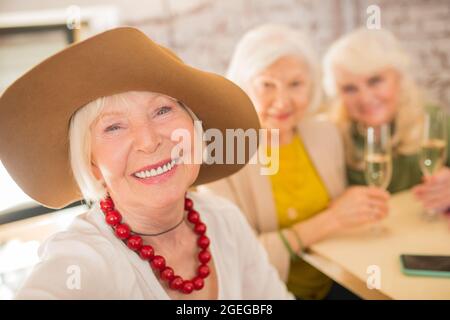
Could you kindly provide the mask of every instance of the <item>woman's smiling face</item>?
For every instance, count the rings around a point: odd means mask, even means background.
[[[279,129],[281,134],[294,128],[304,115],[310,102],[312,83],[309,69],[301,59],[295,56],[289,55],[281,57],[264,70],[251,79],[248,92],[254,104],[261,123],[264,128],[273,129]]]
[[[92,170],[96,178],[104,182],[109,193],[115,200],[135,206],[141,204],[148,206],[150,201],[152,207],[164,207],[183,197],[188,187],[192,185],[198,176],[200,165],[196,164],[175,163],[171,157],[174,148],[179,142],[171,139],[174,130],[183,129],[190,133],[190,137],[194,138],[194,129],[193,120],[188,113],[175,99],[161,94],[148,92],[130,92],[125,94],[127,99],[109,99],[97,119],[91,124],[91,140]]]
[[[336,67],[335,70],[338,92],[342,102],[346,108],[350,117],[355,121],[363,124],[367,126],[376,126],[390,122],[395,116],[397,109],[400,86],[400,76],[398,72],[392,68],[388,68],[366,75],[358,75],[350,72],[342,68]]]

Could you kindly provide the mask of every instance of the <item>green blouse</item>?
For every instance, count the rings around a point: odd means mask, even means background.
[[[394,154],[392,161],[392,177],[388,189],[389,192],[393,193],[408,189],[421,182],[422,174],[419,163],[418,154],[406,155]],[[364,171],[355,169],[347,165],[347,177],[350,185],[366,185]],[[363,150],[364,146],[364,136],[360,134],[356,127],[356,124],[352,124],[351,133],[352,140],[357,149]],[[447,146],[450,140],[450,117],[447,117]],[[447,156],[446,165],[450,167],[450,148],[447,147]],[[395,130],[392,125],[392,130]]]

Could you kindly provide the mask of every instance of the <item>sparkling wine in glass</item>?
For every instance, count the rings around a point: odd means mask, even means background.
[[[419,154],[419,161],[420,167],[424,176],[431,176],[437,172],[442,167],[446,160],[447,148],[447,143],[446,139],[447,133],[445,112],[439,108],[430,109],[426,111],[424,118],[423,132],[420,151]],[[426,210],[424,217],[428,220],[433,220],[438,215],[439,210],[431,209],[433,210]]]
[[[391,161],[391,157],[389,154],[377,153],[372,154],[367,154],[365,158],[366,167],[365,174],[365,178],[368,185],[377,187],[386,190],[390,182],[391,178],[392,165]]]
[[[377,187],[386,190],[391,180],[392,172],[392,165],[391,142],[390,128],[388,124],[377,126],[371,126],[367,128],[366,133],[365,148],[364,150],[365,178],[367,185]],[[373,226],[373,230],[376,234],[384,230],[379,223]]]

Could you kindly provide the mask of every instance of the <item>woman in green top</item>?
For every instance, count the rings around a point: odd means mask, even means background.
[[[432,177],[422,178],[418,157],[423,127],[422,123],[426,108],[436,108],[425,104],[415,83],[409,73],[408,57],[394,36],[386,30],[375,30],[359,29],[341,38],[331,46],[324,59],[324,84],[327,92],[333,99],[332,115],[342,131],[346,153],[347,172],[349,184],[365,184],[363,165],[364,134],[366,126],[375,126],[389,123],[391,127],[393,154],[393,172],[391,182],[388,188],[389,192],[397,192],[414,187],[413,192],[427,208],[443,210],[450,207],[450,171],[449,167],[450,156],[447,157],[446,165]]]

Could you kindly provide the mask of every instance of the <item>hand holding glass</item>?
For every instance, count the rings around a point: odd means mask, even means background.
[[[437,172],[443,165],[446,159],[446,150],[447,146],[446,139],[446,116],[443,110],[437,108],[433,109],[428,109],[425,114],[423,126],[423,132],[419,157],[419,162],[423,175],[427,177],[431,176]],[[436,217],[439,212],[438,210],[426,210],[425,214],[425,218],[432,219]]]
[[[377,127],[372,126],[367,128],[366,132],[365,149],[364,148],[365,177],[366,183],[370,186],[381,188],[386,190],[391,180],[392,172],[392,164],[391,143],[390,128],[388,124],[376,126]],[[374,231],[378,233],[382,231],[380,225],[374,227]]]

